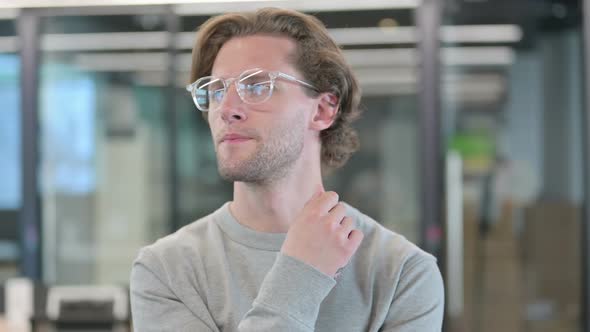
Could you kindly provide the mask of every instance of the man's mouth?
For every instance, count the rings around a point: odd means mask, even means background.
[[[239,143],[247,141],[251,139],[250,137],[245,136],[237,134],[225,134],[220,141],[220,145],[222,143]]]

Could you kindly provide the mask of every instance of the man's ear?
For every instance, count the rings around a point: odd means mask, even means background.
[[[319,102],[310,122],[310,128],[320,131],[328,128],[332,125],[336,118],[339,108],[339,101],[337,97],[332,93],[322,93],[319,97]]]

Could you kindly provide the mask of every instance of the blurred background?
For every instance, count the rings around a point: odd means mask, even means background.
[[[445,331],[557,331],[590,331],[589,291],[588,142],[588,55],[584,55],[590,39],[584,29],[590,13],[582,0],[551,0],[225,1],[91,1],[5,1],[0,2],[0,285],[0,316],[5,316],[5,330],[55,330],[128,329],[130,320],[125,299],[131,264],[140,248],[216,209],[232,197],[232,186],[219,178],[209,130],[184,88],[189,79],[191,52],[198,26],[214,14],[273,6],[292,8],[317,16],[340,46],[362,85],[365,114],[356,124],[363,145],[344,168],[325,178],[327,187],[340,193],[341,198],[438,257],[446,288]]]

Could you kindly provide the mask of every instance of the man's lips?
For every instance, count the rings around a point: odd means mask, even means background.
[[[220,141],[220,143],[237,143],[246,141],[252,139],[249,137],[237,134],[226,134],[228,135],[224,135]]]

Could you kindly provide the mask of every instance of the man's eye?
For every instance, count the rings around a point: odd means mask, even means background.
[[[270,88],[270,84],[267,82],[260,82],[262,83],[248,84],[246,87],[248,93],[256,95],[263,95],[267,93]]]
[[[222,89],[218,89],[209,92],[210,98],[211,99],[212,99],[215,101],[219,101],[222,99],[223,99],[224,94],[224,90]]]

